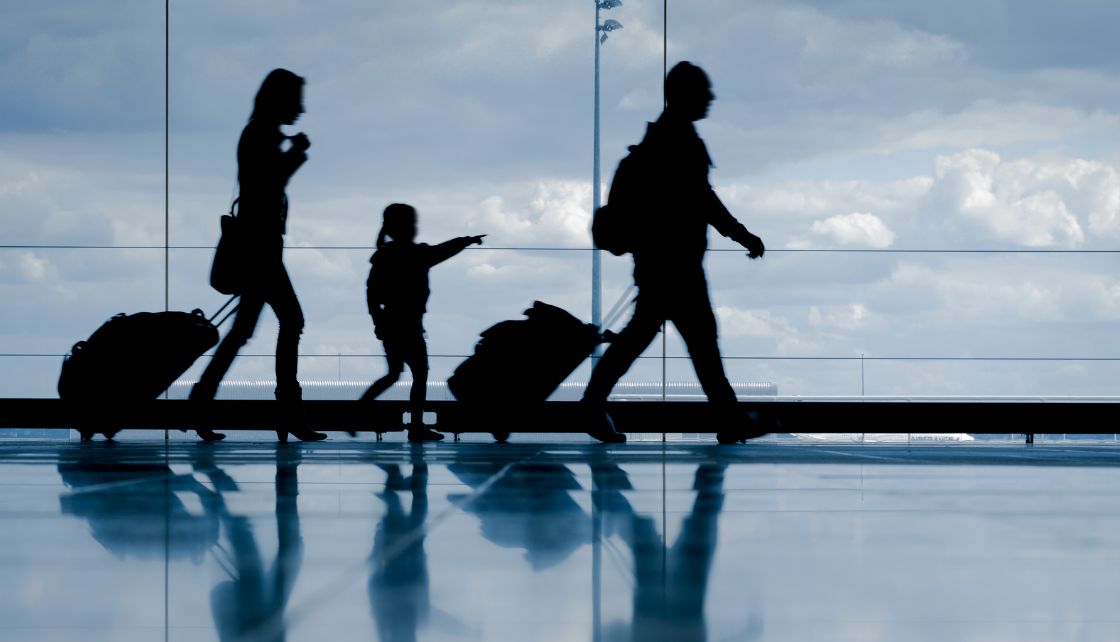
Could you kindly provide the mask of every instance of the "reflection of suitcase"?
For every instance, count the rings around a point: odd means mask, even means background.
[[[104,409],[122,402],[153,399],[163,392],[207,350],[217,344],[219,336],[217,326],[198,309],[189,313],[173,311],[152,313],[118,314],[107,321],[86,340],[76,343],[64,360],[58,384],[59,397],[65,400],[81,402],[100,407],[91,410],[95,420]],[[116,432],[103,418],[94,425],[78,427],[84,439],[88,439],[96,431],[111,436]],[[234,296],[219,310],[218,315],[233,301]]]
[[[604,339],[596,326],[581,321],[561,308],[536,301],[525,313],[526,319],[503,321],[482,332],[474,354],[458,366],[448,381],[448,387],[456,399],[477,410],[491,411],[542,403],[590,354]],[[508,431],[499,427],[494,434],[501,439]]]

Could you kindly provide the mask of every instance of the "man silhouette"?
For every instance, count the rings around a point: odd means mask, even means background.
[[[757,417],[738,408],[736,396],[726,376],[719,352],[716,321],[709,297],[703,261],[707,247],[707,225],[745,247],[751,259],[763,256],[765,244],[733,217],[714,192],[707,178],[712,161],[693,123],[706,117],[714,97],[709,79],[702,69],[686,61],[674,65],[665,78],[666,107],[657,121],[648,125],[645,137],[633,154],[642,154],[641,203],[645,203],[640,228],[631,230],[634,278],[638,290],[633,317],[608,348],[594,370],[582,400],[591,415],[593,437],[608,443],[625,442],[625,436],[617,432],[604,406],[610,391],[656,336],[665,321],[672,321],[686,344],[698,378],[710,402],[719,408],[720,422],[716,432],[720,443],[732,443],[761,435],[756,431]]]

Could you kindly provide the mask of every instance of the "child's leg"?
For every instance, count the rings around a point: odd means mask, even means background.
[[[428,370],[426,362],[422,364],[410,365],[410,369],[413,377],[413,382],[410,394],[410,401],[411,423],[414,426],[419,426],[423,424],[423,419],[424,407],[426,400],[426,388],[428,376]]]
[[[402,359],[409,367],[413,378],[413,382],[410,394],[410,403],[411,425],[415,427],[422,427],[429,366],[426,343],[424,338],[422,326],[418,323],[413,332],[411,332],[406,344],[402,346]]]
[[[388,371],[385,375],[374,382],[360,397],[360,401],[371,401],[376,398],[399,380],[404,368],[404,362],[393,347],[391,341],[383,341],[383,345],[385,350],[388,366]]]
[[[409,343],[404,359],[409,366],[413,376],[413,382],[410,394],[410,409],[411,419],[408,431],[410,441],[437,441],[443,439],[443,435],[426,427],[423,423],[424,406],[426,399],[426,388],[429,370],[427,350],[423,335],[422,327],[417,327]]]

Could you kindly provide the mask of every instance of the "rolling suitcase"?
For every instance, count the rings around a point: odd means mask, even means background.
[[[521,419],[525,413],[512,412],[492,413],[496,409],[525,408],[544,402],[556,389],[591,353],[605,339],[595,325],[583,322],[559,307],[536,301],[524,312],[526,319],[503,321],[483,331],[472,355],[459,365],[448,380],[448,386],[453,395],[468,408],[468,416],[483,413],[494,427],[494,437],[503,442],[514,425],[503,424],[501,417]]]
[[[213,320],[235,300],[236,296],[229,299],[213,317],[207,318],[201,310],[190,311],[144,312],[128,315],[121,313],[108,320],[86,340],[77,342],[64,359],[57,389],[61,399],[92,405],[90,423],[77,427],[84,441],[98,431],[111,438],[117,431],[101,415],[101,410],[123,402],[154,399],[162,393],[206,351],[216,345],[219,339],[218,326],[235,311],[236,306],[215,324]]]

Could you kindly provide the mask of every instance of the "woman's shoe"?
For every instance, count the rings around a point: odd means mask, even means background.
[[[300,428],[293,428],[286,430],[276,430],[277,437],[280,443],[287,443],[287,435],[291,434],[301,441],[320,441],[326,439],[327,434],[312,430],[309,426],[304,426]]]
[[[200,439],[207,443],[217,442],[225,438],[224,434],[216,432],[207,426],[211,423],[212,405],[215,391],[203,390],[196,385],[192,389],[188,397],[191,403],[188,417],[190,421],[194,423],[196,433]],[[187,429],[182,429],[185,433]]]
[[[314,431],[306,420],[300,395],[284,395],[277,393],[277,399],[280,404],[279,408],[277,436],[280,443],[286,443],[288,434],[294,435],[298,439],[302,441],[320,441],[327,438],[327,434]]]

